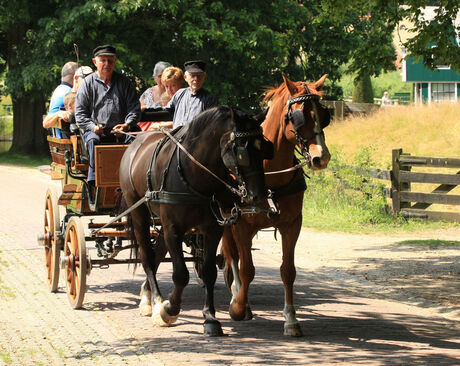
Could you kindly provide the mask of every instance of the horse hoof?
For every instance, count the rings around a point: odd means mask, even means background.
[[[244,319],[245,321],[250,320],[253,318],[253,314],[251,309],[249,305],[247,305],[246,308],[245,316]]]
[[[299,323],[296,323],[292,324],[285,324],[284,327],[284,334],[285,336],[298,337],[302,337],[303,335],[301,328]]]
[[[253,314],[249,305],[247,303],[243,310],[244,311],[235,311],[234,307],[234,303],[231,303],[229,309],[229,313],[233,321],[245,321],[250,320],[253,318]]]
[[[166,312],[165,306],[169,304],[169,303],[168,299],[161,304],[159,308],[159,312],[156,312],[154,316],[156,324],[158,324],[161,326],[165,327],[169,327],[169,326],[177,321],[179,314],[175,315],[171,315]],[[157,306],[156,309],[158,308]]]
[[[218,321],[214,321],[212,322],[205,322],[204,325],[204,334],[205,334],[212,337],[222,336],[224,335],[222,330],[221,325]]]
[[[141,304],[139,307],[140,315],[143,316],[152,316],[152,306],[148,304]]]

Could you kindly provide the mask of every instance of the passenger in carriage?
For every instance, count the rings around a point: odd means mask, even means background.
[[[89,157],[88,182],[93,185],[95,178],[94,163],[94,146],[100,142],[119,143],[130,143],[133,138],[124,133],[128,131],[139,131],[137,124],[140,117],[140,105],[134,84],[126,76],[114,71],[116,59],[116,49],[110,45],[103,45],[95,48],[93,52],[94,56],[93,61],[97,71],[83,79],[77,93],[75,114],[76,122],[83,134],[82,138],[87,147]]]
[[[164,87],[166,91],[162,96],[162,105],[166,105],[178,90],[184,87],[184,78],[182,70],[178,67],[171,66],[163,70],[161,82]],[[172,121],[170,122],[140,122],[138,123],[140,127],[143,131],[154,130],[158,129],[159,127],[172,128]]]
[[[60,109],[56,112],[50,113],[44,117],[43,122],[43,128],[52,128],[60,121],[58,120],[63,120],[64,122],[75,123],[74,113],[75,111],[75,104],[76,92],[81,82],[85,77],[93,72],[92,68],[88,66],[80,66],[76,71],[73,78],[73,84],[72,91],[64,96],[64,109]],[[66,124],[65,133],[61,133],[60,137],[64,138],[68,138],[69,128]],[[67,104],[71,101],[71,117],[70,122],[69,104]],[[66,104],[66,98],[69,97],[69,102]]]
[[[48,115],[64,110],[64,97],[72,91],[74,75],[78,67],[76,62],[68,61],[70,62],[65,63],[61,71],[61,82],[59,86],[57,86],[52,95],[50,102],[49,108]],[[52,129],[52,135],[60,138],[61,136],[59,129]]]
[[[168,101],[171,99],[178,90],[184,87],[184,76],[182,70],[178,67],[168,67],[163,71],[162,80],[162,84],[165,88],[167,94],[169,98]]]
[[[49,114],[44,118],[43,123],[43,128],[49,128],[56,125],[60,120],[68,123],[66,125],[62,125],[61,136],[63,138],[69,138],[70,124],[75,122],[75,115],[74,117],[75,108],[76,92],[70,92],[64,97],[64,101],[65,111],[61,110],[55,113]]]
[[[203,88],[204,83],[206,79],[206,62],[199,60],[194,61],[189,61],[184,63],[185,73],[185,81],[188,83],[189,87],[180,89],[177,91],[164,109],[173,114],[173,128],[187,124],[202,111],[217,105],[217,98],[212,94]]]
[[[92,73],[93,73],[93,69],[91,67],[87,66],[80,66],[76,71],[74,76],[73,89],[74,92],[77,92],[78,88],[80,84],[84,78]]]
[[[153,77],[155,81],[156,85],[153,86],[144,91],[140,98],[141,109],[142,111],[147,108],[158,108],[167,105],[162,103],[162,97],[166,91],[162,83],[162,76],[164,69],[173,66],[169,63],[164,61],[160,61],[155,64],[153,72]]]

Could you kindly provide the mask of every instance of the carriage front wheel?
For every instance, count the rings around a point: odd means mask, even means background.
[[[44,245],[45,251],[45,260],[48,286],[51,292],[56,292],[58,287],[59,277],[59,272],[60,252],[62,248],[62,235],[60,231],[60,225],[59,208],[57,202],[57,193],[55,188],[49,188],[46,192],[44,222],[44,235],[40,237],[39,241]]]
[[[75,216],[70,218],[66,229],[64,243],[64,256],[62,260],[62,266],[64,270],[64,274],[68,299],[72,307],[75,309],[81,308],[86,290],[86,278],[89,268],[89,259],[87,255],[85,239],[83,225],[80,217]]]

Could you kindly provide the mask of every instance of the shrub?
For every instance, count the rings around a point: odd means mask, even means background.
[[[376,179],[371,178],[370,171],[374,163],[371,158],[372,147],[364,147],[355,156],[355,166],[346,165],[342,159],[340,151],[333,151],[331,161],[327,170],[308,173],[311,177],[307,182],[308,187],[305,195],[303,212],[304,216],[304,226],[308,226],[348,230],[359,227],[393,223],[399,219],[390,215],[384,191],[384,185]]]

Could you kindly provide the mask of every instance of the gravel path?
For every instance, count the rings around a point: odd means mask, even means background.
[[[202,335],[201,309],[203,305],[203,291],[193,278],[184,293],[183,311],[175,326],[168,328],[156,328],[148,318],[139,317],[137,308],[139,287],[143,279],[140,268],[135,275],[127,265],[93,270],[88,278],[88,286],[83,309],[77,311],[70,309],[62,280],[57,294],[49,293],[45,282],[43,250],[36,245],[36,236],[42,229],[45,190],[52,183],[48,176],[36,170],[0,165],[1,201],[0,233],[0,365],[238,365],[324,364],[409,365],[458,365],[460,360],[459,293],[459,251],[454,246],[434,247],[419,246],[422,240],[443,239],[458,243],[460,239],[460,229],[392,236],[374,235],[356,235],[303,231],[299,240],[296,259],[298,274],[295,289],[298,316],[305,336],[298,339],[282,337],[283,288],[279,278],[280,242],[275,241],[271,232],[260,233],[254,246],[256,278],[250,289],[250,298],[255,317],[251,322],[232,322],[228,315],[229,295],[220,273],[216,288],[216,306],[226,337],[209,338]],[[170,265],[166,263],[160,267],[159,280],[165,294],[170,290]],[[95,256],[95,249],[90,249],[91,256]]]

